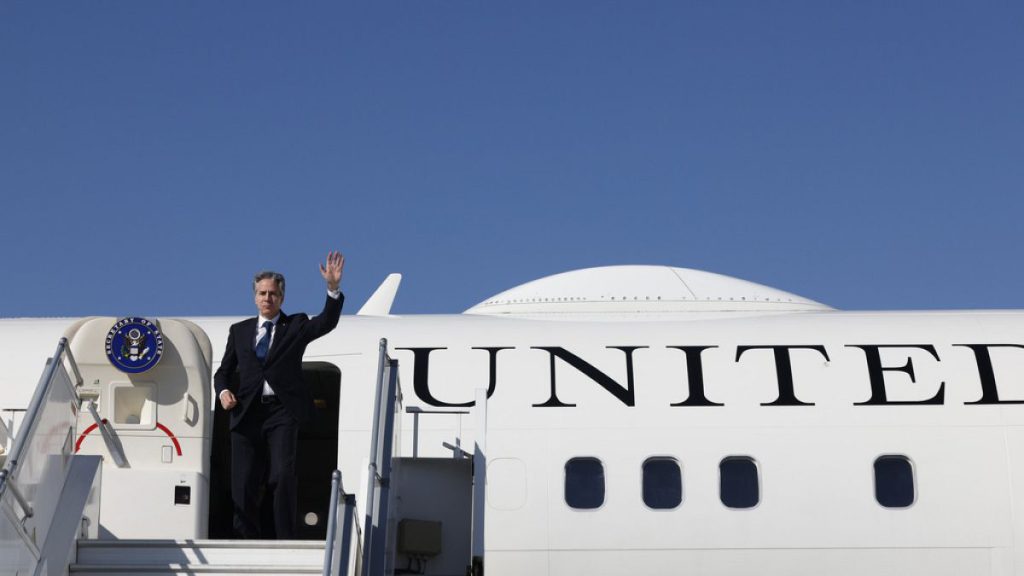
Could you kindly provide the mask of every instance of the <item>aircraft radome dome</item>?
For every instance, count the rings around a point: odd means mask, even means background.
[[[593,315],[614,314],[621,315],[708,312],[783,312],[832,310],[829,306],[785,291],[728,276],[687,268],[645,265],[625,265],[583,269],[552,275],[523,284],[495,295],[466,310],[465,314],[484,315],[524,315],[533,316]]]

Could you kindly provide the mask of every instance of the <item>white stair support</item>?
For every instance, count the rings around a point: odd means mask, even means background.
[[[55,517],[40,552],[42,558],[46,559],[47,571],[37,570],[37,574],[52,576],[61,576],[66,573],[64,569],[71,560],[77,534],[81,528],[82,515],[101,466],[101,456],[79,456],[72,459],[63,489],[57,504]]]

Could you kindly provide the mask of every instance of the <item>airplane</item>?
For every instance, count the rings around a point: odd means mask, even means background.
[[[273,549],[298,558],[303,542],[260,542],[224,562],[261,573],[562,575],[663,574],[742,575],[1024,575],[1024,311],[842,311],[785,291],[715,273],[667,266],[610,266],[561,273],[516,286],[455,315],[391,315],[400,275],[390,275],[356,315],[344,315],[336,330],[308,346],[303,370],[316,399],[318,418],[300,437],[300,525],[317,558],[302,569],[271,568]],[[0,440],[9,435],[0,487],[0,574],[217,573],[202,557],[240,543],[231,540],[225,422],[209,388],[233,317],[171,318],[0,319]],[[124,372],[113,364],[116,355],[152,358],[159,347],[158,363],[138,373]],[[131,329],[158,333],[159,341],[131,340]],[[173,546],[174,553],[154,552],[155,542]],[[36,402],[48,381],[52,397]],[[159,566],[141,567],[146,554]]]

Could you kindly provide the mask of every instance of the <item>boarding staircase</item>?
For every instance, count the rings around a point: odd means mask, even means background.
[[[393,476],[393,465],[401,459],[395,452],[402,406],[397,361],[388,356],[386,339],[380,341],[376,399],[366,491],[366,511],[357,512],[355,496],[345,491],[338,470],[333,475],[326,541],[146,540],[88,538],[90,524],[99,510],[90,510],[89,494],[101,480],[100,456],[75,455],[72,441],[79,416],[88,418],[90,412],[77,393],[83,380],[65,339],[61,339],[56,352],[50,360],[13,441],[0,459],[0,575],[65,576],[131,576],[221,574],[256,574],[270,576],[297,576],[320,573],[324,576],[383,576],[401,572],[395,565],[396,554],[402,554],[401,545],[395,542],[398,525],[393,505],[399,484]],[[483,550],[483,492],[473,487],[472,556],[466,560],[467,573],[482,574]],[[469,459],[477,471],[473,482],[483,487],[485,462],[480,438],[475,453],[456,450],[456,459]],[[478,426],[486,430],[486,409],[480,411]],[[477,393],[478,406],[486,406],[485,390]],[[107,443],[112,455],[116,450],[116,442]],[[93,407],[91,416],[101,425]]]

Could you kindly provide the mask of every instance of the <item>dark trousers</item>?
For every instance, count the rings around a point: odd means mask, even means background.
[[[257,397],[240,424],[231,432],[232,476],[232,498],[234,505],[234,529],[237,537],[250,539],[261,538],[260,519],[260,499],[263,480],[267,476],[266,495],[273,494],[273,513],[276,539],[295,539],[297,532],[297,494],[296,457],[299,426],[297,422],[278,400],[265,404]]]

